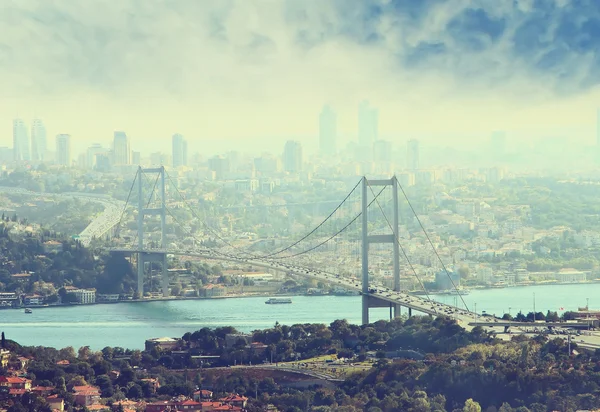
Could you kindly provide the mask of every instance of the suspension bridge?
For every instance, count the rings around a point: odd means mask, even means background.
[[[196,257],[209,260],[226,261],[306,277],[326,284],[360,292],[362,296],[362,323],[369,323],[369,308],[389,308],[390,318],[400,316],[403,307],[412,315],[412,310],[427,314],[452,316],[464,326],[478,321],[478,316],[468,308],[461,296],[457,295],[462,304],[461,308],[436,302],[430,298],[401,241],[399,229],[399,193],[403,194],[405,201],[421,228],[454,289],[455,285],[444,263],[435,250],[434,245],[404,191],[396,178],[372,180],[363,177],[323,220],[315,224],[302,235],[287,234],[290,243],[276,248],[271,246],[268,251],[256,251],[258,242],[241,245],[234,233],[225,232],[219,227],[217,218],[200,214],[199,208],[193,206],[164,167],[152,168],[140,167],[133,181],[116,230],[111,231],[119,238],[119,229],[128,211],[136,220],[137,230],[129,243],[109,247],[110,253],[121,253],[132,258],[137,268],[137,288],[139,295],[143,297],[147,263],[159,262],[161,269],[161,289],[164,297],[169,297],[169,277],[167,269],[167,255],[180,255]],[[415,278],[426,295],[417,295],[401,290],[401,267]],[[182,223],[175,210],[168,206],[170,202],[182,205],[191,213],[198,228],[194,234],[189,224]],[[374,272],[380,264],[391,274],[391,283],[386,285],[374,280]],[[173,239],[173,234],[167,233],[167,219],[186,233]],[[203,246],[209,241],[216,246]],[[173,196],[167,200],[167,193]],[[150,233],[148,227],[155,228]]]

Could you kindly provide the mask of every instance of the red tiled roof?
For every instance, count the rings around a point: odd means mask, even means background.
[[[217,402],[207,401],[205,402],[201,402],[202,407],[203,409],[206,407],[218,407],[224,405],[220,402]]]
[[[181,402],[177,403],[180,405],[200,405],[202,404],[193,400],[186,400]]]
[[[28,380],[28,379],[16,377],[12,377],[0,376],[0,382],[4,382],[14,384],[18,384],[16,383],[22,384],[26,383]]]
[[[25,389],[10,389],[9,392],[10,395],[22,395],[28,391]]]
[[[74,386],[73,388],[73,392],[95,392],[99,393],[99,388],[89,385],[86,385],[82,386]]]

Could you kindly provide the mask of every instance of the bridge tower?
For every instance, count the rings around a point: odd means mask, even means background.
[[[164,297],[169,297],[169,281],[167,267],[166,240],[165,234],[166,220],[166,202],[165,179],[165,171],[164,166],[157,168],[142,168],[141,165],[138,169],[138,228],[137,235],[138,239],[137,268],[137,289],[142,299],[144,292],[144,269],[146,263],[156,262],[160,262],[162,266],[162,292]],[[159,250],[144,250],[144,216],[160,216],[161,222],[161,242]],[[144,175],[154,175],[158,187],[160,206],[153,208],[148,208],[145,204],[145,195],[143,185]]]
[[[392,309],[394,317],[399,317],[401,313],[401,306],[390,303],[376,298],[370,295],[369,288],[369,245],[373,243],[391,243],[393,246],[393,269],[394,281],[393,290],[399,292],[400,290],[400,253],[398,240],[399,230],[399,218],[398,185],[397,179],[394,175],[391,179],[377,180],[368,180],[364,176],[361,183],[362,187],[362,324],[369,324],[369,308],[374,307],[390,307],[390,319],[392,316]],[[393,208],[393,216],[390,222],[392,229],[392,234],[376,235],[369,235],[368,230],[369,187],[384,187],[387,186],[392,186]]]

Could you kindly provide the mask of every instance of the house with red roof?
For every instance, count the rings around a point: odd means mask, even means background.
[[[74,386],[73,388],[75,404],[82,406],[89,406],[99,402],[100,400],[100,392],[99,388],[93,386],[89,386]]]
[[[194,392],[193,397],[195,401],[199,402],[212,399],[213,396],[213,392],[208,390],[199,390]]]
[[[245,408],[248,400],[248,398],[237,394],[232,394],[218,400],[221,402],[230,405],[237,406],[241,408]]]
[[[0,386],[4,386],[10,389],[23,389],[27,391],[31,390],[31,380],[24,378],[16,377],[0,376]]]

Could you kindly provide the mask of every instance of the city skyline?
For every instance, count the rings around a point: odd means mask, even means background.
[[[458,137],[475,142],[485,141],[493,129],[528,137],[556,134],[590,144],[596,140],[595,114],[600,95],[595,66],[587,56],[595,47],[596,37],[587,32],[586,23],[600,14],[598,4],[576,7],[570,2],[516,2],[509,5],[475,5],[470,2],[421,2],[400,5],[384,1],[357,2],[352,16],[344,14],[342,5],[334,2],[271,3],[245,2],[137,6],[132,0],[126,0],[99,13],[93,3],[71,7],[65,2],[49,3],[35,9],[27,2],[10,3],[7,12],[17,24],[5,22],[5,42],[14,55],[1,71],[4,95],[0,100],[0,124],[10,124],[13,117],[44,119],[50,132],[70,132],[76,150],[104,140],[115,130],[123,130],[153,150],[160,150],[176,129],[188,138],[191,150],[225,144],[249,148],[292,139],[301,140],[307,150],[315,151],[318,132],[314,119],[325,100],[337,111],[340,143],[356,137],[356,104],[368,98],[379,110],[379,135],[391,141],[397,136],[433,140]],[[87,29],[75,36],[73,20],[106,34],[98,38]],[[63,57],[71,62],[69,75],[53,63]],[[572,15],[578,15],[580,31],[564,26]],[[0,146],[10,146],[10,134],[0,134]],[[61,44],[46,39],[64,38]],[[169,20],[155,18],[169,14]]]

